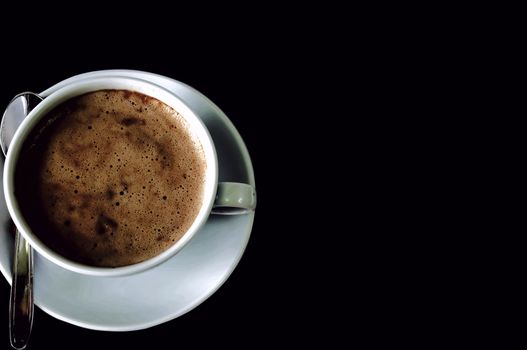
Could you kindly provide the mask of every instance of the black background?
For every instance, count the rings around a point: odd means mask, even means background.
[[[291,326],[305,311],[296,307],[297,291],[291,288],[298,278],[302,263],[293,261],[286,246],[287,237],[297,237],[301,234],[289,231],[294,222],[291,217],[293,191],[284,192],[289,177],[294,176],[295,161],[290,155],[299,149],[288,148],[288,117],[280,106],[298,103],[292,95],[288,77],[292,74],[289,59],[260,41],[226,46],[224,40],[202,41],[196,50],[192,48],[178,53],[172,49],[165,50],[151,42],[137,41],[120,45],[109,41],[103,47],[95,44],[70,46],[67,40],[43,44],[37,42],[28,50],[23,41],[6,36],[4,42],[11,47],[5,51],[1,67],[0,106],[6,106],[15,94],[24,91],[41,91],[64,79],[77,74],[102,69],[134,69],[148,71],[177,79],[194,87],[215,102],[230,118],[246,142],[255,169],[258,198],[258,206],[251,238],[243,258],[230,278],[215,294],[194,310],[174,320],[147,330],[119,333],[86,330],[55,319],[36,307],[32,334],[29,349],[73,349],[72,339],[86,348],[112,349],[118,346],[134,348],[147,343],[147,348],[166,349],[178,346],[244,346],[244,339],[249,339],[263,346],[275,346],[286,337],[294,341]],[[8,321],[9,284],[1,277],[0,284],[0,349],[9,348]],[[275,244],[278,236],[281,243]]]

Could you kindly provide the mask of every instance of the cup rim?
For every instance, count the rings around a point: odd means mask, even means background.
[[[120,76],[86,78],[66,85],[49,95],[32,110],[17,129],[9,148],[4,165],[4,190],[7,207],[11,217],[20,233],[38,253],[54,263],[66,269],[79,273],[97,276],[122,276],[140,272],[156,266],[170,258],[183,248],[199,230],[206,221],[211,211],[216,194],[218,179],[218,172],[217,155],[211,135],[203,122],[197,115],[180,97],[163,87],[151,82],[142,79]],[[201,144],[207,165],[203,195],[202,205],[192,225],[182,237],[173,245],[159,254],[139,263],[118,267],[98,267],[80,263],[64,257],[49,247],[32,231],[20,210],[15,194],[15,174],[16,166],[23,144],[33,129],[43,117],[55,107],[69,99],[86,93],[105,89],[128,90],[142,93],[158,99],[176,110],[185,120],[189,125],[192,133],[197,137]]]

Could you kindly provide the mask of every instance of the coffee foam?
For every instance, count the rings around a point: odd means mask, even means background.
[[[105,90],[86,94],[68,101],[53,110],[46,119],[55,121],[45,127],[27,148],[27,158],[21,160],[25,166],[19,172],[28,171],[36,182],[34,189],[38,199],[21,189],[20,198],[26,198],[24,217],[35,217],[29,225],[45,243],[71,259],[97,266],[121,266],[139,262],[159,254],[179,240],[190,227],[200,209],[206,166],[203,151],[199,142],[188,130],[187,122],[173,109],[158,100],[138,93],[121,90]],[[34,187],[22,184],[16,188],[26,188],[29,192]],[[43,215],[32,215],[36,210],[40,210]],[[27,180],[27,174],[16,178]]]

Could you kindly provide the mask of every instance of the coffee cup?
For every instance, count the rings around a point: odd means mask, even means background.
[[[82,79],[65,85],[52,93],[36,106],[18,128],[10,145],[4,167],[4,191],[8,210],[20,233],[41,256],[66,269],[79,273],[98,276],[121,276],[140,272],[162,263],[180,251],[204,225],[211,214],[243,215],[255,209],[256,201],[255,189],[248,184],[218,181],[218,163],[214,142],[202,120],[180,97],[158,85],[136,78],[111,76]]]

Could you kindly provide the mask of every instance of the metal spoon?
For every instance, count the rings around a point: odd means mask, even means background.
[[[10,297],[9,320],[9,330],[11,346],[16,349],[25,349],[29,339],[32,327],[34,306],[33,297],[33,263],[32,250],[29,244],[15,227],[15,244],[12,281]],[[0,145],[4,155],[7,155],[8,147],[18,127],[34,106],[39,103],[42,99],[39,95],[29,92],[25,92],[17,95],[9,104],[4,113],[0,126]]]

